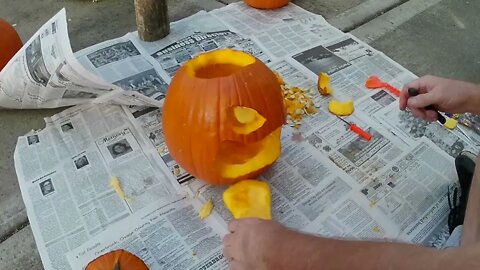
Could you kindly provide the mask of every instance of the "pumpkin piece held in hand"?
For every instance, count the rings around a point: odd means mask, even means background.
[[[285,123],[286,115],[281,87],[276,76],[264,63],[247,53],[226,49],[201,54],[187,63],[179,69],[171,82],[163,109],[163,129],[166,143],[172,157],[188,172],[200,179],[212,184],[229,184],[258,175],[270,167],[280,155],[281,147],[280,137],[282,125]]]
[[[8,23],[0,18],[0,72],[3,68],[9,61],[21,48],[23,44],[19,36],[14,28]]]
[[[90,262],[87,266],[85,270],[147,270],[149,269],[145,263],[141,259],[129,252],[125,250],[114,250],[103,255]]]
[[[245,3],[252,7],[260,9],[274,9],[282,7],[288,4],[289,2],[289,0],[245,0]]]
[[[266,182],[255,180],[243,180],[229,187],[223,194],[223,199],[226,206],[236,219],[247,218],[257,218],[269,220],[272,219],[271,210],[271,194],[269,186]]]

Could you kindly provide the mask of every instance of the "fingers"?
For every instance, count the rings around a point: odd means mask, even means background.
[[[224,244],[223,252],[224,256],[228,261],[232,261],[234,258],[233,245],[234,239],[234,235],[230,234],[227,234],[224,238],[223,242]]]
[[[228,230],[232,233],[234,233],[238,226],[239,222],[238,220],[234,219],[229,223],[228,228]]]
[[[404,86],[400,94],[400,98],[399,102],[401,110],[405,110],[407,108],[408,102],[410,98],[408,91],[409,88],[413,88],[417,89],[420,93],[426,93],[428,88],[427,85],[426,81],[430,79],[426,76],[412,81]]]
[[[245,269],[241,263],[235,260],[231,260],[229,263],[229,270],[240,270]]]
[[[408,89],[409,88],[414,88],[418,90],[420,94],[426,93],[439,84],[440,84],[442,79],[434,76],[427,75],[412,81],[410,83],[406,84],[404,88]]]
[[[428,121],[433,122],[438,120],[438,116],[436,111],[430,110],[421,109],[417,108],[410,108],[411,111],[413,115],[417,118],[419,118]]]
[[[400,106],[400,110],[402,110],[402,111],[406,109],[407,105],[408,97],[409,99],[408,88],[405,86],[404,86],[400,94],[399,104]]]
[[[436,111],[428,110],[426,112],[426,116],[425,120],[432,122],[437,121],[438,119],[438,115]]]
[[[414,97],[410,97],[407,102],[407,106],[410,108],[423,108],[427,106],[436,104],[438,99],[437,94],[434,92],[428,92],[430,93],[418,94],[420,95]]]

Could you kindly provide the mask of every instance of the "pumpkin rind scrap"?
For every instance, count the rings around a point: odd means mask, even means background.
[[[289,2],[289,0],[245,0],[245,4],[246,3],[250,6],[260,9],[274,9],[282,7],[288,4]]]
[[[173,158],[187,171],[198,178],[213,184],[229,184],[248,177],[252,177],[266,170],[280,156],[280,130],[285,121],[286,115],[281,87],[274,73],[258,59],[244,52],[225,49],[202,54],[187,63],[179,69],[171,82],[163,109],[163,129],[167,146]]]
[[[116,269],[121,270],[147,270],[149,269],[145,263],[139,258],[133,254],[125,250],[120,249],[112,251],[100,256],[88,264],[85,270],[112,270]]]
[[[9,61],[21,48],[23,44],[19,36],[14,28],[8,23],[0,18],[0,72],[3,68]]]
[[[321,95],[331,95],[333,92],[333,90],[330,83],[330,78],[328,74],[321,72],[318,79],[318,91],[319,91]]]

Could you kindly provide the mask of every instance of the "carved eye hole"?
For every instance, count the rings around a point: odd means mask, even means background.
[[[236,106],[229,109],[228,114],[229,121],[232,127],[232,130],[236,133],[244,135],[249,134],[259,129],[263,126],[267,119],[260,114],[254,109],[247,107],[240,106]]]

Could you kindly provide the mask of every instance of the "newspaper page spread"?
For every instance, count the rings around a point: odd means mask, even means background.
[[[114,105],[94,106],[92,104],[73,107],[46,120],[46,129],[19,137],[14,158],[20,187],[40,255],[45,269],[70,269],[65,256],[66,252],[75,248],[107,228],[112,224],[142,209],[162,196],[182,193],[175,181],[169,180],[170,175],[165,174],[164,163],[159,161],[156,149],[149,147],[147,139],[138,133],[121,107]],[[120,196],[112,186],[112,177],[118,178],[124,197]]]
[[[198,218],[198,204],[190,199],[173,197],[159,200],[150,206],[125,219],[122,224],[118,223],[110,228],[115,234],[105,232],[99,235],[91,242],[68,254],[70,263],[75,266],[73,269],[83,270],[89,262],[108,251],[120,248],[131,252],[143,260],[151,270],[172,269],[228,269],[228,263],[223,254],[222,239],[227,231],[212,219],[202,220]]]
[[[103,97],[105,102],[119,103],[124,105],[83,105],[71,108],[46,120],[46,128],[19,138],[15,154],[15,164],[22,193],[43,263],[46,269],[82,269],[90,260],[116,248],[126,248],[141,257],[154,269],[222,269],[227,266],[221,251],[221,239],[232,216],[223,204],[222,193],[226,187],[209,185],[187,173],[170,155],[163,136],[161,99],[167,95],[166,87],[180,66],[200,53],[221,48],[231,48],[251,53],[281,75],[287,84],[300,87],[311,95],[318,112],[305,116],[299,129],[285,124],[282,134],[282,154],[273,167],[258,179],[269,182],[272,192],[273,219],[291,228],[324,236],[358,239],[389,239],[439,247],[444,239],[448,210],[447,191],[457,183],[453,159],[461,150],[477,147],[480,137],[474,133],[447,130],[435,123],[418,123],[411,117],[404,117],[398,107],[397,97],[385,89],[369,90],[363,85],[369,76],[376,75],[398,88],[417,77],[378,51],[354,37],[336,30],[321,17],[291,4],[276,11],[260,11],[238,3],[208,13],[204,11],[171,24],[171,34],[160,41],[149,43],[141,42],[135,32],[98,44],[77,53],[78,60],[94,75],[102,77],[105,83],[126,90],[110,89]],[[328,104],[334,98],[340,100],[353,99],[356,113],[343,119],[356,124],[373,135],[371,142],[361,139],[340,119],[328,112]],[[318,75],[322,72],[329,74],[334,92],[332,96],[321,96],[317,89]],[[205,222],[196,215],[200,205],[210,200],[215,204],[214,211]],[[279,29],[300,33],[306,40],[278,35]],[[121,188],[112,186],[112,178],[118,180]],[[423,130],[419,136],[414,136],[419,125]],[[181,200],[172,198],[171,194],[180,194]],[[293,45],[284,43],[286,37]]]
[[[295,50],[304,49],[318,42],[324,42],[342,34],[341,31],[328,24],[322,16],[311,13],[291,3],[282,9],[272,10],[263,10],[253,9],[243,2],[238,2],[221,9],[214,10],[211,13],[226,23],[232,29],[240,34],[253,37],[263,48],[267,48],[270,53],[276,57],[281,57]]]
[[[270,56],[251,39],[248,37],[240,35],[232,31],[224,24],[209,13],[203,12],[199,13],[172,24],[171,33],[168,37],[159,41],[152,43],[141,42],[136,33],[132,33],[134,44],[138,44],[138,47],[143,47],[153,58],[155,63],[168,74],[171,79],[181,65],[198,55],[198,54],[218,49],[223,49],[228,48],[247,52],[266,63],[271,61]]]
[[[116,39],[103,42],[74,53],[81,64],[95,74],[101,77],[120,88],[98,98],[95,102],[102,103],[113,103],[129,105],[146,105],[160,107],[165,96],[168,86],[166,80],[167,76],[161,69],[157,69],[147,60],[148,54],[133,44],[130,33],[124,36]]]
[[[62,10],[43,25],[3,69],[0,74],[0,107],[9,108],[37,108],[58,107],[86,103],[99,96],[113,90],[115,86],[108,83],[99,77],[88,72],[75,58],[70,46],[68,35],[65,9]]]

